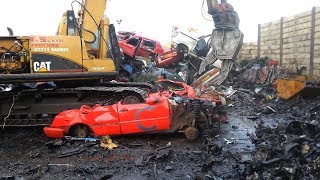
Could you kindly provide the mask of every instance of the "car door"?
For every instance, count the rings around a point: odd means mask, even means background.
[[[146,39],[142,39],[142,42],[139,48],[137,49],[136,56],[141,56],[147,58],[149,58],[150,55],[154,53],[154,50],[156,46],[156,42],[155,42],[151,40]]]
[[[96,106],[92,107],[84,105],[80,109],[80,114],[82,121],[84,124],[88,124],[90,127],[94,132],[96,136],[111,135],[117,135],[121,134],[118,115],[117,111],[117,107],[116,105],[106,106]]]
[[[140,133],[147,132],[155,131],[166,130],[170,128],[170,117],[168,100],[162,100],[161,102],[157,102],[150,104],[145,103],[135,104],[122,104],[120,101],[118,104],[118,109],[120,122],[120,126],[122,134]]]
[[[136,48],[139,46],[141,39],[137,37],[132,37],[126,40],[121,41],[118,43],[120,48],[121,48],[124,54],[130,56],[130,57],[134,57],[136,52]]]

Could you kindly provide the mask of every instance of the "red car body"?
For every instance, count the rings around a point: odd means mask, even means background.
[[[182,60],[184,58],[184,54],[180,52],[179,52],[175,49],[173,50],[172,50],[165,52],[159,56],[157,57],[155,62],[157,67],[161,67],[160,68],[172,65],[172,64]]]
[[[118,38],[118,41],[126,40],[127,39],[136,34],[135,33],[135,32],[122,31],[118,31],[118,36],[117,34]]]
[[[196,93],[193,87],[190,86],[183,82],[181,82],[173,81],[165,79],[160,79],[156,81],[158,82],[157,83],[164,88],[164,91],[160,93],[166,97],[170,97],[172,93],[182,96],[190,98],[196,98]]]
[[[140,57],[148,58],[153,57],[151,58],[156,58],[156,56],[161,55],[163,52],[164,54],[164,49],[160,43],[160,42],[150,39],[140,35],[134,34],[129,38],[124,40],[120,40],[118,43],[124,54],[128,56],[133,58],[137,56],[142,56]]]
[[[176,95],[183,96],[183,97],[200,99],[210,101],[216,103],[221,104],[221,102],[218,96],[217,97],[209,96],[203,96],[201,97],[197,96],[195,89],[192,87],[183,82],[172,81],[170,80],[164,79],[160,79],[156,82],[164,89],[161,93],[161,95],[170,98],[173,94]],[[225,116],[221,116],[221,122],[226,121],[226,117]],[[149,95],[152,96],[152,94]]]
[[[165,133],[181,132],[185,133],[185,136],[190,140],[197,138],[199,134],[198,128],[207,132],[212,132],[213,128],[219,127],[221,116],[226,116],[221,110],[221,103],[217,101],[215,102],[199,98],[188,98],[180,96],[175,96],[167,95],[171,98],[166,97],[166,94],[158,93],[153,93],[146,98],[144,103],[132,104],[123,104],[121,101],[116,104],[104,106],[96,105],[92,107],[84,105],[79,109],[66,110],[57,115],[49,127],[45,127],[44,131],[47,137],[54,138],[62,138],[66,135],[71,135],[79,137],[112,135],[118,135],[144,133],[167,132]]]
[[[145,103],[133,104],[123,104],[120,102],[114,105],[104,106],[96,105],[92,107],[84,105],[79,109],[66,110],[57,115],[49,127],[45,127],[44,131],[47,137],[56,138],[63,138],[65,134],[69,133],[71,127],[82,124],[88,126],[95,136],[128,134],[158,131],[170,129],[171,122],[170,117],[170,111],[168,99],[163,97],[154,95],[153,97],[147,98]]]
[[[221,102],[216,99],[200,98],[196,97],[195,90],[190,86],[182,82],[177,82],[164,79],[156,81],[162,89],[159,93],[152,93],[146,98],[144,103],[130,104],[125,104],[120,101],[117,104],[104,106],[96,105],[92,107],[84,105],[79,109],[66,110],[57,115],[49,127],[45,127],[44,131],[47,137],[56,138],[62,138],[66,135],[72,134],[73,128],[79,126],[86,126],[93,136],[132,134],[163,131],[170,132],[175,132],[177,131],[184,132],[187,138],[192,140],[198,136],[198,132],[197,127],[199,123],[206,126],[205,129],[211,130],[216,122],[220,123],[221,118],[225,118],[225,114],[221,110]],[[190,111],[190,106],[194,106],[196,102],[203,102],[195,106],[201,108],[195,113],[199,115],[202,113],[201,117],[195,117],[192,108]],[[179,104],[173,98],[177,96],[187,101]],[[201,107],[204,102],[203,110]]]

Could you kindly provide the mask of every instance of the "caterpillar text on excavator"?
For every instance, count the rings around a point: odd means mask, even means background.
[[[82,2],[76,1],[72,2],[72,9],[64,13],[58,28],[57,35],[51,36],[14,36],[10,28],[10,36],[4,37],[0,37],[0,82],[2,89],[0,99],[0,110],[1,114],[0,123],[4,126],[23,126],[44,125],[49,124],[56,114],[66,109],[77,108],[84,104],[107,103],[112,103],[121,99],[125,101],[143,101],[146,90],[152,87],[147,84],[110,83],[109,80],[117,80],[119,65],[121,62],[121,55],[114,26],[109,23],[109,19],[103,15],[107,4],[106,0],[82,0]],[[78,14],[76,17],[73,7],[76,3],[81,6]]]

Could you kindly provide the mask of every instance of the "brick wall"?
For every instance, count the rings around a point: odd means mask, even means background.
[[[308,68],[309,73],[312,65],[313,65],[313,74],[317,74],[320,75],[320,7],[316,7],[314,11],[315,12],[314,31],[314,51],[312,51],[311,43],[312,39],[312,10],[295,15],[296,16],[282,18],[279,20],[267,23],[260,25],[258,31],[260,31],[258,41],[258,46],[260,43],[260,57],[268,56],[270,58],[278,60],[282,62],[282,66],[295,69],[304,66]],[[311,52],[315,53],[314,54],[314,58],[310,58]]]

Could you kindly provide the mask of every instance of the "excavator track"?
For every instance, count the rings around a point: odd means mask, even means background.
[[[5,127],[45,126],[50,124],[55,116],[62,111],[70,109],[79,108],[84,104],[89,105],[99,104],[106,105],[114,104],[128,96],[134,97],[142,103],[152,88],[152,85],[143,84],[139,85],[139,83],[133,84],[127,83],[127,87],[123,84],[118,86],[114,82],[112,86],[107,83],[100,83],[99,86],[89,87],[63,88],[32,89],[5,91],[0,92],[0,111],[1,113],[0,126]]]
[[[104,82],[99,84],[102,84],[100,85],[111,87],[136,87],[140,88],[147,89],[153,92],[158,90],[156,89],[154,84],[152,84],[144,82],[129,82],[131,83],[125,82]]]

